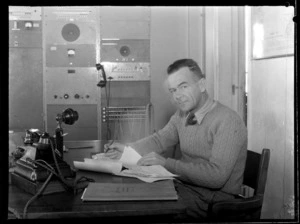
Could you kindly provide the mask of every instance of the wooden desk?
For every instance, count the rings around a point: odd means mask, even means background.
[[[48,218],[81,218],[86,217],[90,218],[95,217],[108,218],[109,220],[120,219],[123,221],[129,219],[140,220],[144,222],[155,221],[170,221],[176,219],[177,216],[185,212],[185,208],[180,199],[176,201],[141,201],[95,202],[85,202],[81,201],[82,191],[76,195],[66,192],[42,196],[33,201],[28,208],[27,213],[27,218],[32,219],[37,218],[41,219]],[[9,207],[14,209],[21,215],[26,204],[33,195],[25,193],[25,192],[13,185],[9,185]],[[104,182],[124,183],[128,182],[141,183],[139,179],[115,176],[107,174],[92,172],[85,172],[81,171],[77,173],[77,178],[84,176],[92,178],[97,182]]]

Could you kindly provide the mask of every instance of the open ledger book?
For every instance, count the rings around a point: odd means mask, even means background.
[[[85,158],[83,162],[79,161],[74,161],[74,167],[77,169],[99,172],[109,173],[114,175],[132,177],[137,178],[141,180],[149,183],[160,180],[172,179],[178,175],[176,175],[166,170],[163,166],[159,165],[145,166],[140,166],[136,165],[137,162],[141,157],[135,150],[130,147],[126,146],[120,160],[114,160],[106,157],[104,153],[100,153],[93,156],[93,158]]]

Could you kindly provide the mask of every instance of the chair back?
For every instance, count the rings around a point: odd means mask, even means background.
[[[243,184],[248,186],[254,189],[254,195],[262,195],[264,194],[267,177],[267,173],[269,164],[270,156],[270,149],[268,149],[264,148],[261,154],[248,150],[247,152],[247,156],[244,174],[244,179]]]
[[[270,157],[270,149],[263,149],[261,154],[248,150],[244,174],[244,179],[243,184],[248,186],[254,189],[254,195],[246,198],[241,197],[237,197],[234,199],[216,202],[211,204],[208,211],[208,215],[209,219],[214,220],[230,220],[234,221],[247,220],[260,220],[261,211],[263,203],[265,187],[267,178],[267,175]]]

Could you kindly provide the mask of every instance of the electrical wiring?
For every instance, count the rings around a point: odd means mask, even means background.
[[[66,186],[67,190],[74,190],[74,186],[71,185],[67,182],[66,181],[62,174],[58,164],[57,159],[55,153],[55,151],[52,140],[50,138],[50,143],[52,151],[52,153],[54,161],[56,168],[56,169],[58,172],[58,176],[60,181]]]
[[[64,188],[68,191],[73,191],[73,194],[76,194],[81,190],[87,187],[88,183],[86,182],[95,182],[95,180],[94,179],[82,176],[82,177],[76,180],[74,184],[71,184],[66,181],[62,174],[58,164],[52,140],[50,140],[50,143],[53,157],[57,172],[55,170],[52,166],[42,159],[34,160],[27,158],[26,161],[42,167],[49,171],[50,173],[46,180],[42,186],[39,190],[26,204],[23,210],[23,217],[20,216],[14,209],[10,208],[9,207],[9,211],[13,213],[17,218],[23,218],[23,219],[27,218],[27,211],[30,204],[41,195],[46,188],[53,176],[53,175],[57,177],[63,184]]]
[[[106,121],[107,123],[107,133],[106,137],[108,141],[109,140],[111,139],[111,132],[109,124],[110,124],[109,116],[109,112],[110,98],[110,85],[111,79],[109,76],[108,81],[109,79],[108,84],[108,90],[105,86],[106,101],[107,105],[106,104],[107,110],[107,115],[106,113],[107,117]]]
[[[17,211],[17,210],[10,207],[8,207],[8,211],[12,213],[14,215],[16,215],[14,216],[18,219],[22,219],[22,217]]]
[[[26,204],[23,211],[23,218],[24,220],[27,216],[27,210],[30,204],[40,195],[41,195],[44,190],[48,184],[51,179],[53,175],[53,173],[50,173],[47,179],[39,190]]]

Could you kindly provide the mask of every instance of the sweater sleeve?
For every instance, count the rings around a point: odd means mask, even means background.
[[[178,113],[176,112],[170,119],[169,121],[164,128],[153,134],[149,136],[132,143],[127,144],[129,145],[137,151],[142,156],[151,152],[154,152],[161,153],[167,150],[169,146],[173,146],[177,144],[179,140],[176,124],[178,121]]]
[[[241,119],[234,114],[230,115],[212,125],[212,127],[210,131],[213,136],[213,143],[211,156],[208,160],[199,158],[192,162],[187,162],[168,158],[165,167],[171,172],[178,174],[180,179],[200,186],[218,189],[218,188],[222,188],[230,176],[239,156],[241,150],[245,150],[247,146],[247,131]]]

